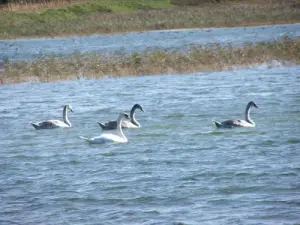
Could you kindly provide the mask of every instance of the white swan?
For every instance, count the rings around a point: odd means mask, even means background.
[[[221,122],[215,121],[213,120],[217,128],[226,128],[243,127],[255,127],[255,123],[250,117],[250,111],[251,107],[259,108],[258,107],[253,101],[251,101],[247,104],[245,112],[245,120],[228,120]]]
[[[101,144],[111,142],[125,143],[129,141],[128,140],[124,134],[122,130],[122,126],[121,125],[123,120],[125,119],[129,119],[129,117],[127,113],[120,113],[120,114],[117,120],[117,128],[115,132],[113,133],[102,133],[100,136],[89,138],[81,136],[78,137],[87,141],[92,144]]]
[[[33,123],[31,121],[32,126],[36,129],[45,129],[62,128],[67,128],[72,126],[71,122],[68,119],[67,115],[67,111],[70,110],[72,113],[73,111],[72,106],[70,105],[65,105],[63,109],[63,121],[59,120],[47,120],[39,122]]]
[[[140,123],[136,120],[135,115],[135,110],[138,109],[139,109],[144,112],[144,111],[141,105],[139,104],[135,104],[132,108],[130,112],[130,115],[128,120],[123,120],[122,125],[123,128],[139,128],[141,127]],[[104,124],[99,122],[96,122],[101,126],[102,130],[112,130],[117,128],[117,121],[109,121]]]

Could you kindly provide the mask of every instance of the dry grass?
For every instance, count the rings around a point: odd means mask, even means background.
[[[161,51],[151,52],[140,54],[135,53],[131,55],[117,55],[105,56],[94,54],[83,55],[79,54],[75,54],[69,57],[64,57],[42,58],[33,62],[19,61],[21,62],[5,62],[4,66],[5,71],[0,73],[0,77],[3,83],[9,83],[29,81],[39,81],[44,82],[61,80],[76,79],[84,77],[87,78],[101,78],[105,76],[117,77],[120,76],[137,76],[149,74],[178,73],[186,73],[198,71],[230,70],[235,66],[247,67],[276,60],[285,63],[289,63],[300,64],[300,39],[293,40],[285,37],[283,40],[264,43],[252,44],[242,47],[234,47],[230,45],[223,46],[216,44],[194,47],[185,52],[176,51],[172,52]]]
[[[118,12],[114,11],[116,5],[112,6],[110,2],[103,0],[103,8],[100,7],[102,3],[97,1],[97,5],[100,9],[95,11],[95,7],[90,7],[90,11],[79,14],[73,12],[78,9],[71,6],[65,10],[51,10],[38,14],[0,13],[0,19],[2,22],[0,25],[0,38],[5,39],[23,37],[58,36],[83,35],[88,35],[96,33],[109,33],[150,30],[164,29],[218,27],[225,27],[270,24],[291,23],[300,22],[300,8],[295,1],[291,0],[284,1],[276,0],[256,2],[258,1],[228,1],[221,3],[209,3],[199,6],[187,7],[189,6],[177,7],[171,7],[162,9],[142,10],[137,10],[140,8],[150,8],[152,7],[143,5],[134,0],[131,6],[123,5],[124,9],[118,8]],[[161,6],[156,7],[166,7],[164,0],[161,0]],[[151,1],[142,1],[152,5]],[[124,12],[129,9],[134,11]],[[112,12],[107,12],[112,9]]]
[[[0,10],[4,11],[13,12],[39,12],[44,11],[48,9],[54,9],[68,6],[72,5],[86,3],[91,1],[89,0],[54,0],[48,1],[50,0],[43,0],[45,1],[29,2],[20,2],[18,3],[14,2],[10,2],[6,5],[2,6]]]
[[[10,1],[8,4],[0,5],[0,10],[14,12],[40,12],[49,9],[54,9],[72,5],[77,4],[81,4],[91,2],[91,0],[19,0],[21,1],[16,0],[14,1]],[[202,5],[208,3],[219,3],[222,1],[220,0],[187,0],[181,1],[183,0],[170,0],[170,3],[174,5],[181,6],[197,6]],[[92,0],[93,2],[98,1],[96,0]],[[221,0],[224,1],[229,1],[227,0]],[[97,0],[100,1],[102,0]]]

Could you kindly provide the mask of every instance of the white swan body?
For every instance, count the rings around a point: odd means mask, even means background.
[[[31,123],[34,128],[37,129],[46,129],[63,128],[68,128],[72,126],[71,122],[68,119],[67,112],[69,109],[72,113],[73,112],[72,107],[71,105],[65,105],[63,109],[63,121],[59,120],[48,120],[32,123]]]
[[[113,142],[121,143],[125,143],[128,142],[127,138],[121,137],[119,135],[108,133],[104,133],[99,136],[90,138],[80,136],[80,138],[85,140],[87,141],[91,144],[101,144]]]
[[[143,109],[141,105],[137,104],[135,104],[132,108],[130,112],[129,119],[126,119],[122,121],[122,128],[139,128],[141,127],[140,123],[136,120],[135,115],[135,110],[137,109],[141,109],[139,110],[143,111]],[[99,122],[96,122],[101,126],[102,130],[112,130],[117,128],[117,121],[109,121],[104,124]]]
[[[124,128],[140,128],[141,126],[138,122],[138,125],[137,125],[133,123],[129,120],[125,121],[123,121],[122,126]]]
[[[90,138],[79,136],[80,138],[85,140],[89,142],[91,144],[102,144],[111,142],[124,143],[128,142],[128,140],[126,136],[124,134],[122,130],[122,126],[121,125],[123,120],[125,119],[129,119],[128,114],[124,113],[120,113],[120,114],[117,121],[117,130],[112,133],[104,133],[99,136],[94,137]]]
[[[250,117],[250,111],[251,107],[253,107],[258,108],[256,104],[252,101],[248,103],[245,112],[245,120],[228,120],[221,122],[215,121],[213,120],[217,128],[229,128],[240,127],[244,127],[248,128],[255,127],[255,123]]]

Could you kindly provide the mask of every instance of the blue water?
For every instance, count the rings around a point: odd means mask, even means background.
[[[194,224],[299,224],[300,218],[300,66],[268,68],[264,65],[256,68],[226,72],[214,72],[171,75],[164,75],[95,80],[79,80],[66,82],[7,85],[0,86],[0,171],[0,224],[47,224],[51,225],[80,224]],[[117,118],[119,111],[128,110],[135,102],[143,105],[145,112],[138,112],[137,117],[143,128],[124,131],[130,142],[123,144],[89,145],[84,140],[78,139],[78,135],[93,136],[101,134],[96,121],[104,121]],[[256,102],[260,109],[253,109],[251,115],[257,126],[252,129],[217,130],[211,120],[218,119],[242,118],[246,104],[251,100]],[[68,117],[74,126],[69,129],[43,130],[35,131],[28,122],[61,117],[63,104],[71,104],[75,112]]]
[[[269,41],[287,36],[294,38],[300,36],[300,23],[296,24],[292,24],[246,27],[224,28],[190,29],[157,31],[135,32],[122,34],[108,35],[78,36],[63,38],[50,38],[30,39],[8,40],[0,40],[0,59],[19,60],[24,60],[35,59],[43,56],[60,55],[58,56],[69,55],[75,52],[79,53],[96,52],[102,54],[109,54],[114,53],[123,54],[135,52],[152,51],[157,49],[172,50],[183,50],[194,45],[202,45],[214,43],[241,45],[250,42],[254,43],[260,41]]]

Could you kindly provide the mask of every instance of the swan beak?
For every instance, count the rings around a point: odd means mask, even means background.
[[[70,111],[74,113],[73,109],[70,109]]]
[[[255,108],[259,108],[255,103],[254,106]]]

